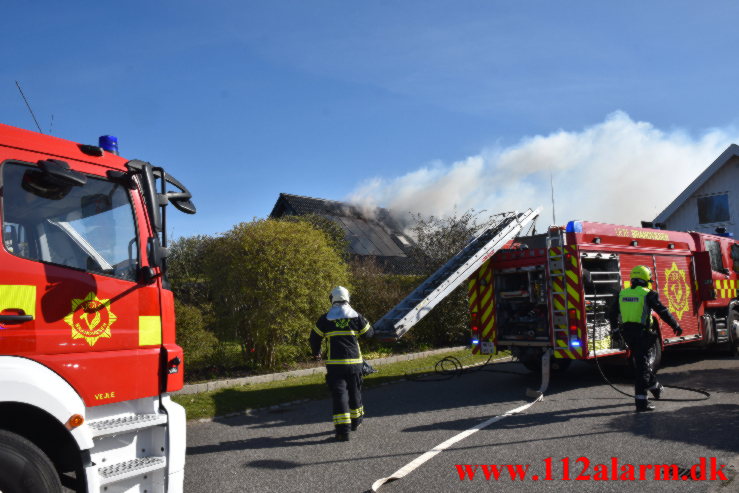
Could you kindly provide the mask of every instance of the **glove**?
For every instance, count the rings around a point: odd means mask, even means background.
[[[677,336],[681,336],[683,332],[682,328],[679,326],[677,326],[677,327],[673,329],[675,335]]]

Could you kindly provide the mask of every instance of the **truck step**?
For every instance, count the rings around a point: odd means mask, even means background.
[[[93,437],[99,437],[118,434],[150,427],[167,424],[167,414],[135,414],[91,421],[88,424],[92,430]]]
[[[152,456],[139,458],[99,468],[98,472],[101,479],[101,485],[105,485],[121,481],[147,473],[166,468],[166,458]]]
[[[598,349],[594,351],[594,352],[597,357],[600,357],[608,355],[620,353],[624,352],[624,350],[618,349]]]

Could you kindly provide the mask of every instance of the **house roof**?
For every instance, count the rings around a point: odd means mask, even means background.
[[[739,157],[739,147],[735,144],[731,144],[720,156],[697,177],[694,181],[653,220],[653,222],[664,222],[669,218],[702,186],[720,169],[730,160],[735,157]]]
[[[345,232],[350,254],[375,257],[389,271],[400,273],[411,273],[415,271],[414,263],[410,259],[412,240],[402,232],[401,226],[393,218],[388,210],[380,208],[366,212],[355,206],[341,202],[289,194],[281,193],[270,215],[275,218],[292,215],[316,214],[327,218],[339,224]]]

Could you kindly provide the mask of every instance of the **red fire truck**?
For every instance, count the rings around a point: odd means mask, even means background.
[[[129,161],[117,155],[117,140],[106,136],[98,146],[80,144],[0,124],[0,208],[3,245],[0,249],[0,489],[1,493],[61,491],[62,485],[77,491],[182,491],[185,454],[185,409],[171,401],[168,393],[183,387],[183,352],[176,344],[173,296],[164,276],[166,261],[165,206],[169,203],[187,214],[196,212],[186,188],[162,169],[142,161]]]
[[[550,362],[552,370],[563,370],[574,360],[627,355],[622,342],[612,337],[607,315],[621,289],[628,286],[630,270],[637,265],[649,266],[653,273],[653,288],[684,330],[678,338],[667,325],[655,318],[652,323],[661,336],[650,352],[652,364],[658,367],[663,348],[680,344],[725,345],[735,352],[739,341],[739,301],[737,295],[739,272],[739,244],[728,236],[613,225],[593,222],[570,221],[565,228],[553,226],[547,233],[519,238],[510,247],[498,251],[471,276],[468,283],[472,328],[473,352],[486,354],[509,348],[530,370],[540,369],[544,353],[552,354]]]

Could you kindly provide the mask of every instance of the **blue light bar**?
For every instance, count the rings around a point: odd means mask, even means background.
[[[478,344],[479,342],[479,340],[472,340],[472,344]]]
[[[574,340],[572,341],[571,342],[571,346],[576,347],[580,347],[581,344],[579,340]]]
[[[109,135],[104,135],[99,137],[99,147],[106,151],[116,155],[118,155],[118,141],[117,137]]]
[[[582,228],[582,221],[569,221],[566,226],[566,232],[569,233],[582,233],[583,229]]]

